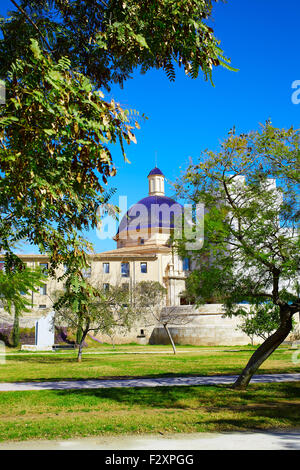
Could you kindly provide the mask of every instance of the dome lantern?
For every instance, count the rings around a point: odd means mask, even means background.
[[[163,196],[165,195],[164,184],[164,180],[165,178],[163,174],[159,168],[155,167],[156,168],[152,169],[148,175],[149,187],[149,196]]]

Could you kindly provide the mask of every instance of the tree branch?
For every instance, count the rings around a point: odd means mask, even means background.
[[[31,24],[37,31],[43,40],[50,52],[51,51],[52,53],[52,50],[50,46],[45,37],[38,27],[31,19],[27,14],[24,9],[15,2],[15,0],[11,0],[11,1],[14,5],[22,14]]]

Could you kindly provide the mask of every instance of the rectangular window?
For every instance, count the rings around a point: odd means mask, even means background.
[[[40,286],[40,295],[47,295],[47,285],[45,284],[42,286]]]
[[[44,304],[40,305],[39,304],[39,309],[45,309],[46,307],[46,305]]]
[[[44,275],[48,275],[48,263],[39,263],[41,269]]]
[[[110,267],[109,263],[103,263],[103,273],[108,274],[110,271]]]
[[[141,265],[141,273],[147,273],[147,262],[141,262],[140,267]]]
[[[91,276],[91,267],[88,268],[83,270],[83,276],[86,278],[90,278]]]
[[[109,283],[103,283],[103,290],[107,292],[109,291],[109,285],[110,287]]]
[[[129,263],[121,263],[121,277],[129,277]]]
[[[182,260],[183,266],[183,271],[190,271],[190,260],[189,258],[185,258]]]

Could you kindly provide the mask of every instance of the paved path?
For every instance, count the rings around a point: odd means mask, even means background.
[[[257,450],[300,450],[300,433],[298,429],[291,431],[279,431],[227,433],[200,433],[168,435],[163,436],[159,435],[137,436],[138,435],[120,436],[104,436],[67,440],[46,440],[18,442],[4,442],[0,443],[0,450],[107,450],[111,450],[115,451],[122,450],[151,450],[155,449],[154,453],[160,450]],[[116,451],[114,455],[118,455]]]
[[[232,384],[238,376],[228,375],[218,376],[179,377],[163,378],[156,378],[116,379],[100,379],[78,380],[53,381],[35,382],[0,383],[0,391],[15,391],[44,390],[87,389],[116,388],[121,387],[146,387],[169,386],[184,386],[207,385]],[[290,382],[295,382],[300,381],[300,372],[293,374],[265,374],[253,376],[251,383],[267,383]]]

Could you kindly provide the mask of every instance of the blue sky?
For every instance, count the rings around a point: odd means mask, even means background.
[[[239,132],[246,132],[258,128],[259,124],[270,118],[276,127],[300,127],[300,105],[292,104],[292,83],[300,78],[299,30],[300,4],[299,0],[287,0],[283,3],[279,0],[228,0],[227,3],[215,4],[213,16],[213,26],[225,52],[239,72],[232,72],[219,68],[214,71],[214,87],[200,77],[196,80],[188,79],[182,70],[178,70],[176,81],[170,82],[162,71],[153,70],[144,75],[135,72],[132,80],[126,82],[123,91],[114,86],[111,96],[125,107],[138,110],[149,118],[136,133],[138,144],[127,147],[127,156],[132,164],[125,164],[117,145],[113,150],[113,157],[118,170],[117,176],[111,179],[110,184],[118,189],[114,202],[118,202],[118,195],[127,195],[129,206],[148,194],[147,174],[155,165],[155,151],[158,165],[169,181],[173,181],[186,166],[190,157],[196,160],[202,150],[208,148],[215,150],[234,124]],[[99,252],[115,248],[115,242],[111,240],[100,240],[95,233],[89,232],[89,239],[94,242],[95,250]],[[0,6],[0,14],[5,15],[11,7],[11,2],[2,0]],[[172,190],[167,184],[167,194],[172,196]],[[32,247],[28,247],[25,252],[36,252]]]

